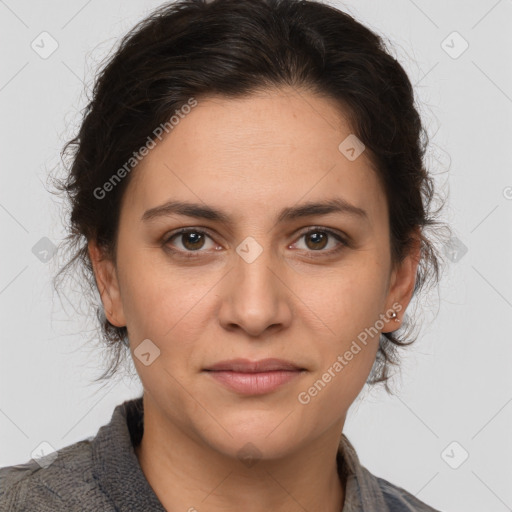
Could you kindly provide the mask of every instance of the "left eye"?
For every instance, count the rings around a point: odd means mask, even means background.
[[[306,250],[311,250],[315,252],[321,251],[322,252],[330,252],[334,251],[339,248],[339,245],[345,245],[343,238],[335,232],[324,228],[313,228],[304,233],[301,234],[299,238],[305,238],[306,242]],[[323,251],[328,244],[328,240],[329,238],[338,240],[339,244],[333,248]]]

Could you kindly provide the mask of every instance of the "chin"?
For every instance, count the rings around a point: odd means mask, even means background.
[[[216,429],[214,438],[211,431],[203,438],[211,447],[229,457],[238,459],[242,461],[253,458],[255,460],[260,458],[268,460],[281,458],[291,453],[304,441],[305,433],[300,434],[298,425],[291,425],[286,419],[286,414],[274,414],[254,413],[259,414],[259,418],[251,417],[246,417],[235,422],[220,418],[217,418],[225,429]]]

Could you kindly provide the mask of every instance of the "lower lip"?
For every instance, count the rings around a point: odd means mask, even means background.
[[[303,371],[290,371],[280,370],[278,371],[272,371],[257,373],[245,373],[229,371],[207,371],[211,376],[226,387],[238,393],[250,395],[258,395],[268,393],[273,391],[285,384],[300,376]]]

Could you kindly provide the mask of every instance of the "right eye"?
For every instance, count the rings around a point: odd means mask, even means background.
[[[191,256],[195,253],[200,252],[207,252],[200,249],[204,248],[206,239],[208,238],[213,242],[210,236],[206,232],[196,228],[183,228],[165,237],[164,245],[168,247],[174,252],[180,252],[186,254],[187,256]],[[171,242],[175,239],[179,241],[182,247],[177,249]]]

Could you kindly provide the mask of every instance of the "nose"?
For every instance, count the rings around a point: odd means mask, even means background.
[[[252,337],[264,337],[267,331],[273,334],[278,330],[286,328],[291,322],[293,311],[293,294],[286,282],[286,265],[279,262],[269,249],[257,245],[253,243],[245,246],[241,244],[234,259],[234,266],[223,281],[222,288],[222,302],[219,312],[219,319],[224,329],[231,330],[241,329],[248,335]],[[256,249],[259,254],[253,259],[255,255],[250,253]]]

